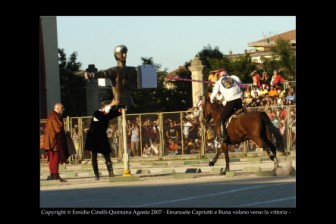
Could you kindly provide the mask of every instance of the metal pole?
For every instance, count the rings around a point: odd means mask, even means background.
[[[201,129],[201,146],[200,155],[200,159],[204,157],[205,155],[205,147],[207,147],[207,144],[205,138],[206,140],[205,134],[206,136],[206,132],[205,125],[203,123],[203,111],[201,111],[199,115],[199,122]]]
[[[164,152],[164,144],[165,146],[164,138],[165,140],[163,133],[164,133],[163,128],[163,114],[161,113],[159,113],[159,129],[160,143],[158,144],[159,148],[158,149],[159,151],[158,156],[160,160],[163,158]]]
[[[123,144],[124,152],[123,159],[124,165],[123,176],[131,176],[131,174],[129,168],[128,152],[127,143],[126,123],[126,110],[124,109],[122,109],[122,118],[123,136]]]
[[[286,148],[287,152],[290,152],[291,150],[291,128],[289,126],[290,123],[288,122],[291,120],[290,107],[291,106],[286,106],[286,117],[287,117],[286,121],[287,125],[286,124],[287,138],[287,143]]]
[[[69,132],[70,130],[70,118],[68,115],[66,118],[66,131]]]
[[[77,162],[82,161],[83,155],[83,138],[84,132],[82,126],[83,124],[82,119],[84,118],[80,117],[78,119],[78,147],[77,158]]]

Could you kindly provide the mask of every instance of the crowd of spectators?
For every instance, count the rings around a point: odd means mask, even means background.
[[[127,116],[127,125],[126,127],[128,152],[131,157],[138,156],[142,156],[146,157],[158,155],[160,150],[166,155],[191,154],[200,152],[202,143],[202,132],[199,117],[202,112],[203,100],[199,96],[199,100],[195,107],[191,108],[185,112],[167,115],[163,115],[162,134],[163,139],[160,136],[160,120],[156,114],[147,117],[142,115]],[[271,79],[265,71],[260,76],[256,70],[251,73],[251,83],[248,88],[244,89],[242,98],[243,104],[248,110],[254,110],[265,111],[270,118],[273,124],[279,129],[282,136],[286,139],[289,133],[293,149],[295,148],[296,132],[296,89],[294,85],[286,80],[275,70]],[[111,146],[113,157],[123,155],[119,151],[122,147],[119,146],[120,142],[120,130],[118,130],[118,126],[114,121],[114,125],[110,124],[107,133]],[[205,153],[213,153],[220,147],[220,143],[215,141],[215,129],[214,125],[210,125],[206,130],[205,139]],[[79,139],[78,126],[71,130],[71,135],[78,150]],[[218,80],[215,72],[211,72],[208,79],[212,81]],[[242,144],[232,146],[231,151],[242,150]],[[256,147],[252,141],[248,141],[249,149],[255,149]],[[164,140],[163,149],[160,149],[161,141]],[[85,134],[87,130],[83,124],[82,128]],[[43,126],[39,132],[43,133]],[[41,156],[43,159],[43,152],[41,149]],[[213,85],[209,84],[210,88]]]

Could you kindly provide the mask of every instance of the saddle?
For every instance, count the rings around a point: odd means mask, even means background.
[[[231,119],[236,118],[241,115],[245,113],[246,112],[245,108],[240,108],[242,109],[239,109],[235,111],[234,112],[225,123],[225,127],[227,128],[228,127],[230,122],[231,122]]]
[[[238,115],[246,112],[245,108],[243,108],[236,110],[232,115],[232,116],[235,115],[237,116]]]

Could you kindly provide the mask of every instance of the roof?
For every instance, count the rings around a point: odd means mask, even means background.
[[[291,41],[292,42],[296,42],[296,29],[295,29],[293,30],[292,30],[276,35],[266,38],[256,41],[248,43],[248,46],[251,47],[265,46],[274,45],[275,41],[279,38],[280,38]]]
[[[271,51],[260,51],[251,53],[250,54],[251,57],[266,56],[270,56],[274,53]]]
[[[168,73],[166,77],[168,78],[168,79],[177,77],[177,73],[181,71],[182,70],[186,70],[187,72],[187,70],[186,66],[178,66],[180,67]]]

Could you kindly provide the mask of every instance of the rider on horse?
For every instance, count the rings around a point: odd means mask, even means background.
[[[226,101],[222,114],[222,126],[221,131],[220,142],[224,142],[228,140],[225,125],[226,120],[236,111],[243,108],[242,103],[241,96],[242,98],[242,92],[239,86],[242,82],[241,81],[238,77],[233,75],[231,76],[230,77],[225,69],[221,69],[218,71],[220,76],[219,80],[215,83],[215,86],[211,95],[210,98],[211,103],[213,103],[216,96],[218,92],[220,92]]]

